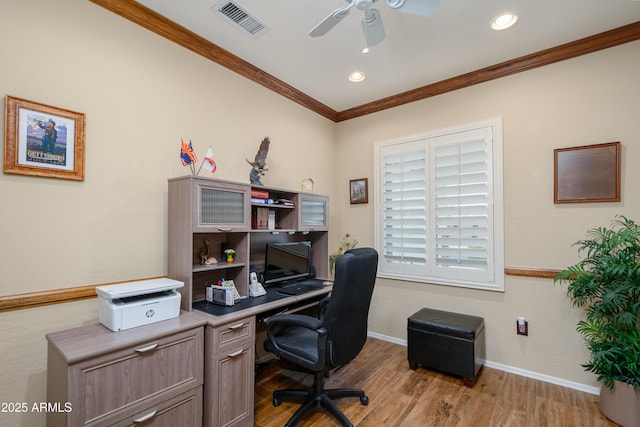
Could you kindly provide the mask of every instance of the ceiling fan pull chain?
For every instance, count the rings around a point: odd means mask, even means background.
[[[362,53],[366,55],[369,51],[369,49],[367,41],[367,27],[366,23],[363,22],[364,41],[364,48],[362,49]],[[364,15],[363,17],[363,21],[365,19]]]

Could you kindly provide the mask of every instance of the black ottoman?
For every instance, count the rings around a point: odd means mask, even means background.
[[[485,359],[484,319],[480,317],[423,308],[408,318],[408,359],[410,368],[415,370],[420,365],[432,369],[463,377],[464,384],[469,387],[473,386]]]

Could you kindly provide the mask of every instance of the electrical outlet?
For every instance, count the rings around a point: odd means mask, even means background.
[[[528,321],[523,317],[519,317],[516,322],[516,326],[517,334],[520,335],[528,336]]]

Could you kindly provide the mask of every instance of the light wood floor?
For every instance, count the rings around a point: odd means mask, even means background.
[[[415,371],[409,369],[405,347],[369,337],[363,350],[354,361],[331,375],[326,382],[326,388],[348,387],[364,389],[369,398],[369,404],[363,407],[357,398],[339,399],[338,405],[354,425],[378,427],[459,426],[495,426],[524,427],[617,426],[599,412],[597,396],[485,367],[472,388],[465,387],[461,379],[441,374],[421,368]],[[273,407],[271,392],[284,388],[304,388],[311,385],[311,376],[282,361],[270,362],[256,377],[255,404],[255,425],[259,427],[281,427],[300,405],[285,401],[278,407]],[[300,425],[317,427],[339,425],[332,417],[320,410],[309,414]]]

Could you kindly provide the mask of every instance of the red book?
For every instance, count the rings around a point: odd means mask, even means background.
[[[269,195],[267,191],[251,189],[251,197],[254,198],[268,199],[269,197]]]

